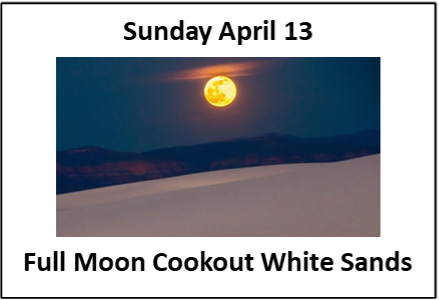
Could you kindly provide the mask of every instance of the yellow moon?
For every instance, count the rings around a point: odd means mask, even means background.
[[[223,76],[218,76],[211,79],[206,83],[204,91],[205,96],[207,101],[212,105],[218,107],[224,107],[230,105],[234,100],[236,96],[237,92],[236,87],[234,83],[230,78]]]

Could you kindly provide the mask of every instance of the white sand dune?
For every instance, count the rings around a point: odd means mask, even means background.
[[[97,189],[61,195],[57,195],[57,236],[247,236],[380,236],[380,154],[366,157],[335,163],[303,164],[290,164],[217,171]]]

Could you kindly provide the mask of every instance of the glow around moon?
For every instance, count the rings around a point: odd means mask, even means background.
[[[212,105],[218,107],[224,107],[230,105],[234,100],[236,96],[237,92],[236,87],[234,83],[230,78],[223,76],[218,76],[209,80],[206,84],[204,91],[205,96],[207,101]]]

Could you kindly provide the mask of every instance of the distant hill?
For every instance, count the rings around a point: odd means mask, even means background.
[[[349,135],[315,138],[300,138],[280,133],[272,133],[261,136],[228,140],[197,145],[161,149],[139,153],[127,152],[118,152],[96,147],[87,147],[63,151],[57,151],[57,194],[128,183],[217,170],[288,163],[304,163],[333,162],[380,153],[380,130],[368,130]]]

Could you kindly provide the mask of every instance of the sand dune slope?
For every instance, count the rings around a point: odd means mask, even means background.
[[[335,163],[278,165],[211,172],[90,190],[57,196],[57,236],[249,236],[380,236],[380,154],[366,157]]]

